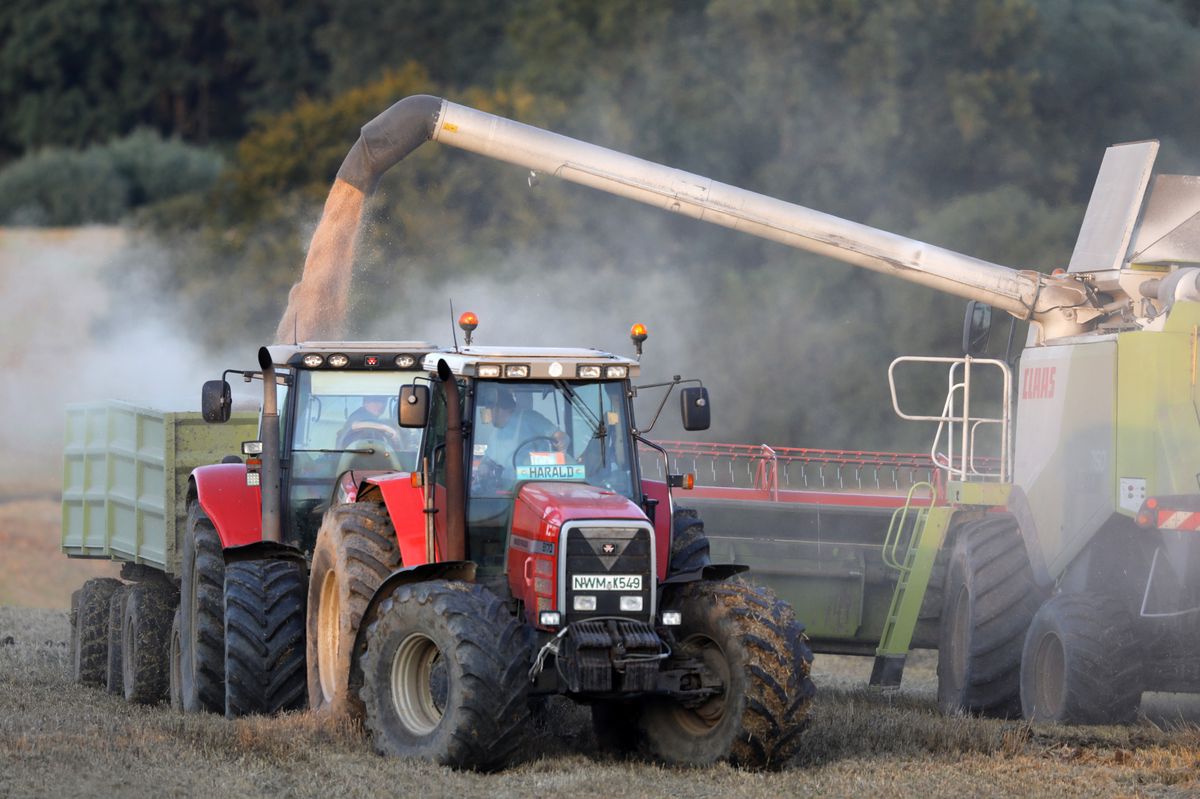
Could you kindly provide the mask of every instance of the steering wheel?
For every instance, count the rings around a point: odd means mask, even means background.
[[[545,435],[534,435],[517,444],[513,451],[512,460],[512,466],[516,469],[518,456],[525,447],[539,441],[544,441],[549,444],[551,450],[555,450],[557,443],[553,437]],[[569,438],[565,438],[564,453],[569,447]]]
[[[385,443],[393,453],[398,453],[405,448],[399,432],[394,428],[384,423],[367,421],[359,421],[351,424],[350,429],[341,437],[339,449],[348,449],[352,443],[357,441],[377,439],[381,436]]]

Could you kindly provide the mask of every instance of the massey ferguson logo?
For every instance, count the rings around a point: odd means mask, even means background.
[[[613,554],[616,550],[615,544],[609,543],[605,543],[602,547],[602,552],[607,555]]]
[[[1031,367],[1023,370],[1021,399],[1045,399],[1052,398],[1055,393],[1055,386],[1056,366],[1047,367]]]

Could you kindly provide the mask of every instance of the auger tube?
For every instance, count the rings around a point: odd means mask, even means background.
[[[1041,327],[1041,339],[1084,333],[1091,321],[1114,309],[1098,307],[1083,284],[1073,276],[1048,276],[1034,271],[1013,269],[800,206],[434,97],[419,95],[402,99],[366,125],[337,176],[367,194],[374,189],[383,173],[428,139],[677,213],[887,274],[960,297],[981,300]]]

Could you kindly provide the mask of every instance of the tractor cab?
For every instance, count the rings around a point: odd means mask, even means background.
[[[278,443],[284,538],[304,550],[311,550],[337,478],[350,472],[357,480],[369,473],[415,470],[421,434],[396,425],[398,389],[421,373],[421,360],[435,345],[417,341],[336,342],[277,345],[267,347],[275,377],[279,427]],[[210,381],[205,390],[206,417],[220,422],[221,405],[230,403],[229,385],[223,381]],[[261,379],[261,372],[236,372],[245,380]],[[258,478],[252,465],[247,478],[252,481]],[[271,456],[263,451],[261,461]],[[267,438],[260,429],[260,441]]]
[[[463,435],[466,554],[479,567],[481,579],[506,573],[510,530],[520,538],[513,526],[537,503],[550,503],[574,516],[619,516],[646,523],[635,448],[630,379],[638,373],[637,361],[590,349],[469,347],[457,352],[433,353],[425,357],[425,368],[432,373],[443,360],[458,384]],[[422,453],[436,485],[445,485],[447,416],[445,392],[430,392],[431,405]]]

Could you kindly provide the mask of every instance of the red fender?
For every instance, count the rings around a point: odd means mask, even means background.
[[[207,465],[194,469],[191,476],[199,504],[215,527],[224,548],[231,548],[261,541],[261,492],[259,486],[246,486],[246,468],[244,464],[232,463]]]
[[[411,473],[400,472],[370,477],[365,482],[379,488],[394,526],[403,564],[406,568],[428,563],[426,549],[426,533],[423,489],[412,485]],[[443,494],[439,507],[444,509],[445,503]]]

